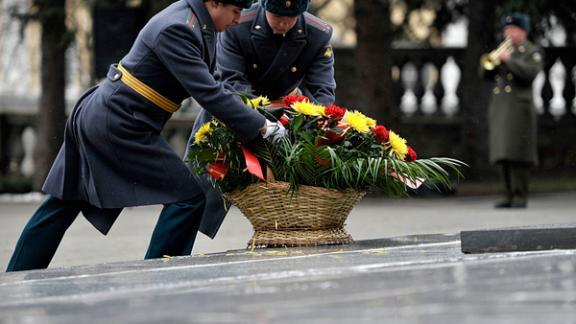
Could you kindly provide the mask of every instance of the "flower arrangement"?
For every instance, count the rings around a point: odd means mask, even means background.
[[[248,144],[240,142],[231,130],[215,119],[203,125],[196,134],[194,144],[190,147],[188,158],[197,174],[208,174],[213,184],[223,192],[230,192],[264,180],[263,170],[269,169],[276,180],[287,182],[294,193],[300,185],[305,185],[335,189],[350,189],[366,190],[375,187],[392,196],[406,194],[410,188],[415,188],[425,181],[432,180],[433,185],[450,185],[449,170],[453,170],[459,177],[462,162],[449,158],[438,158],[418,159],[415,151],[401,136],[360,112],[333,105],[324,106],[313,103],[306,96],[290,95],[283,98],[283,102],[273,104],[265,97],[244,100],[247,106],[257,110],[271,120],[279,121],[288,129],[289,135],[273,142],[263,140]]]

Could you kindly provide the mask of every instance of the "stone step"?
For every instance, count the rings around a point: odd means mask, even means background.
[[[461,239],[461,249],[463,253],[479,253],[502,252],[531,251],[561,249],[576,249],[576,224],[568,224],[566,225],[550,225],[519,227],[514,227],[497,229],[466,231],[462,231],[460,235]]]

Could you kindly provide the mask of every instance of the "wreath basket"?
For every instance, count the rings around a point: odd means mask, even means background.
[[[367,192],[353,189],[340,190],[300,185],[297,192],[290,193],[288,182],[271,181],[271,182],[252,184],[242,190],[238,190],[224,194],[226,198],[239,208],[252,224],[255,232],[252,238],[248,242],[248,246],[259,247],[297,246],[347,244],[353,242],[352,236],[345,231],[344,224],[351,210]]]

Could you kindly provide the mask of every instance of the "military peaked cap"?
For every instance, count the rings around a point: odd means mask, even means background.
[[[261,0],[261,5],[265,10],[278,15],[283,16],[288,16],[292,17],[297,16],[301,14],[307,10],[310,0]]]
[[[512,13],[503,17],[502,24],[504,27],[509,25],[513,25],[523,29],[527,32],[530,32],[530,19],[528,15],[523,13],[521,13],[515,12],[517,13]]]

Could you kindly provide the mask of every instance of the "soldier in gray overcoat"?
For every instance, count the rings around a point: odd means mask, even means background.
[[[527,204],[529,169],[538,164],[537,145],[537,114],[533,105],[532,82],[543,67],[543,54],[537,46],[527,40],[530,25],[528,16],[520,13],[514,13],[503,17],[503,23],[504,27],[503,34],[510,44],[509,48],[499,53],[498,59],[501,63],[491,71],[484,71],[486,76],[493,79],[495,83],[488,115],[489,123],[490,162],[499,166],[505,191],[505,199],[495,206],[499,208],[524,208]]]
[[[179,255],[191,247],[186,246],[191,235],[195,237],[201,218],[180,218],[176,224],[172,217],[167,221],[165,215],[172,212],[174,206],[191,214],[201,215],[205,205],[205,194],[182,160],[161,137],[160,133],[166,122],[179,107],[182,100],[191,96],[206,110],[234,130],[241,140],[248,142],[263,134],[270,135],[270,129],[277,129],[281,126],[267,121],[262,115],[246,107],[238,96],[226,92],[222,84],[214,79],[216,44],[216,33],[238,23],[242,9],[250,6],[252,0],[179,0],[152,18],[139,34],[129,53],[116,65],[111,66],[107,76],[101,83],[86,92],[78,101],[66,124],[64,143],[42,188],[49,195],[24,228],[8,266],[8,271],[44,268],[48,266],[66,230],[80,212],[103,234],[107,233],[123,207],[156,204],[165,204],[146,257],[160,257],[164,255]]]
[[[332,27],[322,20],[306,12],[310,0],[262,0],[242,12],[240,23],[220,34],[217,46],[217,74],[232,92],[245,93],[250,97],[265,96],[274,102],[284,96],[297,93],[305,95],[315,102],[326,105],[334,102],[336,84],[334,78],[334,57],[330,41],[332,34]],[[207,181],[199,180],[205,191],[206,197],[206,204],[200,227],[200,231],[213,238],[223,221],[231,204],[225,204],[219,191],[213,188]],[[212,117],[209,111],[201,111],[187,145],[193,144],[195,131]],[[166,214],[166,218],[178,219],[187,215],[185,210],[172,205],[172,214]],[[193,245],[195,237],[190,237],[188,247]],[[187,217],[196,218],[195,214]]]

